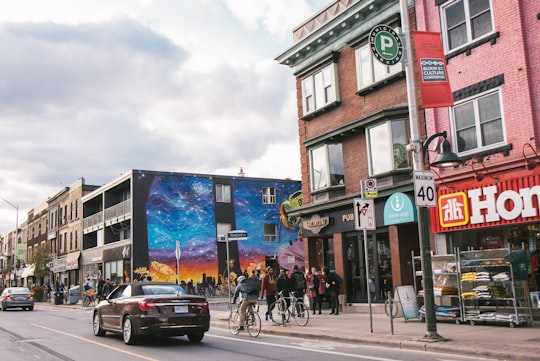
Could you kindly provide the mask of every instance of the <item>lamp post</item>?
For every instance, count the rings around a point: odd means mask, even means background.
[[[13,251],[13,256],[14,276],[15,281],[17,284],[17,271],[16,262],[18,250],[18,217],[19,209],[18,205],[15,205],[3,198],[0,198],[1,199],[5,202],[11,206],[16,209],[16,220],[15,235]]]
[[[441,145],[441,151],[439,155],[431,165],[438,167],[451,167],[462,163],[458,156],[450,151],[450,144],[446,139],[446,132],[438,133],[430,136],[424,144],[420,138],[419,123],[417,109],[415,80],[412,65],[412,46],[409,25],[409,15],[408,11],[407,0],[400,0],[400,8],[402,29],[405,46],[405,56],[406,60],[405,67],[411,137],[414,154],[413,170],[418,171],[424,170],[424,158],[428,149],[429,144],[436,138],[443,137],[444,140]],[[437,332],[435,312],[433,282],[431,251],[429,238],[430,234],[429,225],[429,214],[427,208],[422,206],[417,205],[419,240],[423,283],[425,315],[426,327],[427,331],[424,338],[433,340],[442,338]]]

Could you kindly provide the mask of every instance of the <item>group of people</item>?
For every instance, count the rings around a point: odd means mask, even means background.
[[[243,331],[245,323],[245,312],[250,305],[256,304],[259,297],[262,301],[266,297],[267,307],[265,318],[268,322],[271,310],[270,307],[275,301],[278,293],[282,292],[284,296],[289,297],[292,291],[296,297],[303,302],[306,293],[309,299],[309,304],[313,313],[322,314],[322,303],[328,299],[331,309],[330,315],[339,315],[339,301],[338,296],[342,278],[334,271],[330,271],[328,267],[324,267],[320,272],[316,267],[312,267],[306,277],[296,264],[293,268],[293,272],[289,275],[287,269],[281,268],[277,276],[274,267],[267,267],[265,275],[259,281],[259,276],[255,273],[248,277],[243,275],[238,277],[233,299],[231,303],[235,303],[240,296],[242,300],[240,307],[240,316],[238,330]],[[260,291],[257,293],[252,292],[248,282],[256,280],[260,283]]]

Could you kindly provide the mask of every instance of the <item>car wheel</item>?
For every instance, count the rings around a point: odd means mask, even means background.
[[[129,315],[124,318],[122,329],[122,333],[123,339],[125,344],[132,345],[136,343],[137,342],[137,338],[134,331],[131,317]]]
[[[93,316],[93,322],[92,324],[93,328],[93,332],[95,336],[104,336],[106,333],[106,331],[102,329],[101,324],[100,318],[98,313],[96,311]]]
[[[193,343],[200,343],[202,340],[204,336],[204,332],[199,332],[201,333],[195,333],[189,334],[187,335],[190,342]]]

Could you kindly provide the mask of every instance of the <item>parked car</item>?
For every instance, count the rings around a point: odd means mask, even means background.
[[[210,320],[210,315],[208,302],[204,296],[190,295],[180,286],[173,283],[163,282],[134,282],[120,285],[113,290],[106,299],[102,301],[93,309],[93,332],[95,336],[103,336],[108,332],[121,334],[126,344],[135,344],[141,336],[158,336],[163,337],[187,335],[190,342],[197,343],[203,339],[204,333],[209,330]]]
[[[6,287],[0,295],[0,307],[2,311],[4,311],[9,308],[20,308],[32,311],[34,308],[34,300],[30,290],[25,287]]]

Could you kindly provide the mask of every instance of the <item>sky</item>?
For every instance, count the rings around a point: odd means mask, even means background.
[[[26,220],[28,211],[39,206],[63,188],[83,177],[88,185],[104,185],[131,169],[227,175],[237,175],[241,166],[248,177],[300,179],[300,164],[294,70],[273,60],[293,44],[292,29],[330,4],[331,0],[102,0],[0,0],[0,166],[0,234],[4,235]]]

